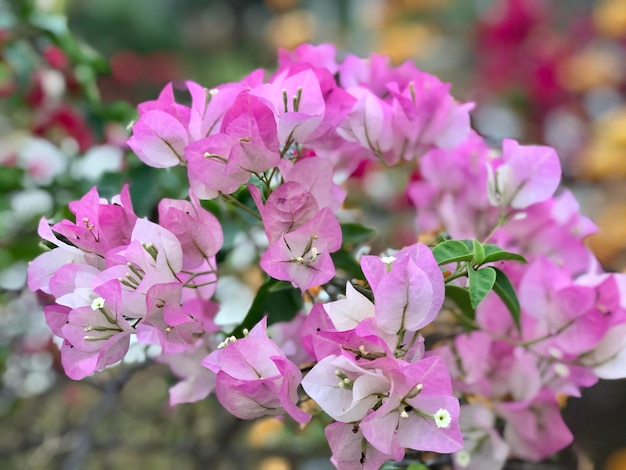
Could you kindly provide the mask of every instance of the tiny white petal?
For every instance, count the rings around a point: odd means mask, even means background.
[[[91,302],[91,307],[94,311],[104,307],[105,303],[105,299],[101,298],[103,297],[98,297]]]

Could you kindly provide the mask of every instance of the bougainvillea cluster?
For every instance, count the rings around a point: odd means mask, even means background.
[[[337,58],[333,45],[302,45],[290,52],[280,51],[278,69],[269,76],[258,70],[238,82],[209,89],[186,81],[187,100],[177,100],[171,84],[155,100],[141,104],[128,144],[144,163],[159,168],[185,166],[189,182],[189,200],[163,199],[158,207],[159,224],[135,216],[127,188],[109,202],[100,198],[95,188],[69,207],[77,218],[50,225],[42,219],[39,232],[51,248],[29,265],[29,288],[53,295],[56,303],[44,307],[48,326],[63,340],[62,359],[67,375],[78,380],[124,358],[133,335],[139,343],[160,347],[161,357],[182,380],[170,390],[171,404],[201,400],[213,391],[226,410],[243,419],[286,414],[299,423],[324,418],[333,463],[340,469],[378,469],[385,461],[400,461],[408,450],[451,454],[455,468],[500,469],[509,456],[538,462],[568,445],[572,437],[560,415],[558,396],[576,396],[599,378],[626,377],[624,275],[605,273],[582,242],[595,229],[569,192],[556,193],[562,171],[554,149],[504,140],[500,149],[491,149],[470,126],[471,103],[458,103],[450,94],[450,86],[408,62],[394,68],[384,56]],[[297,293],[300,303],[288,317],[269,306],[250,311],[241,324],[229,330],[214,322],[221,305],[214,300],[224,237],[218,206],[232,206],[244,214],[250,230],[260,227],[266,232],[255,259],[267,278],[256,297]],[[370,234],[343,211],[347,184],[367,162],[377,162],[383,169],[402,165],[408,178],[396,191],[407,195],[416,208],[415,244],[374,253],[352,241],[353,233]]]

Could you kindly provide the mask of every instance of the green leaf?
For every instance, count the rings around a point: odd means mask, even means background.
[[[484,247],[485,255],[483,261],[478,265],[499,261],[516,261],[524,263],[527,263],[527,261],[523,256],[519,254],[506,251],[495,245],[487,244],[482,247]]]
[[[432,250],[433,255],[439,265],[444,265],[450,263],[462,261],[468,261],[472,259],[472,254],[464,242],[457,240],[447,240],[435,246]]]
[[[475,319],[475,310],[471,303],[470,294],[468,290],[464,288],[458,286],[452,285],[445,285],[445,298],[455,303],[459,308],[464,317],[473,320]]]
[[[428,470],[428,467],[424,464],[420,462],[413,462],[408,464],[404,463],[394,462],[387,462],[380,467],[380,470]]]
[[[416,462],[409,464],[406,468],[406,470],[428,470],[428,468],[425,464],[417,462]]]
[[[474,264],[477,266],[480,266],[485,258],[485,250],[482,244],[476,240],[472,240],[472,251]]]
[[[294,318],[298,311],[302,308],[303,302],[301,291],[295,288],[288,282],[269,278],[259,289],[251,306],[241,324],[232,330],[227,336],[233,335],[237,337],[242,337],[244,328],[251,329],[265,316],[268,315],[268,325],[274,323],[284,321],[288,321]]]
[[[351,253],[343,248],[331,254],[331,258],[336,269],[344,272],[348,278],[365,279],[363,272],[359,263]]]
[[[3,166],[0,175],[0,192],[4,193],[8,193],[10,191],[21,189],[24,170],[20,168],[7,166]]]
[[[354,223],[342,223],[341,226],[342,236],[342,240],[343,244],[348,245],[354,245],[366,242],[371,240],[376,234],[375,230],[360,224]]]
[[[493,288],[494,292],[499,296],[506,306],[511,314],[518,330],[520,330],[520,305],[515,290],[510,281],[504,272],[497,268],[492,268],[496,273],[496,279]]]
[[[477,270],[470,268],[468,269],[469,285],[469,293],[472,307],[475,309],[493,287],[496,279],[496,272],[494,268],[488,267]]]
[[[158,178],[157,172],[160,171],[155,168],[144,165],[130,170],[128,177],[132,184],[129,188],[135,211],[139,216],[151,216],[157,205],[159,197],[159,189],[155,183]]]
[[[137,113],[136,108],[124,101],[116,101],[103,106],[99,110],[100,116],[106,120],[113,120],[122,123],[127,124],[137,117]]]

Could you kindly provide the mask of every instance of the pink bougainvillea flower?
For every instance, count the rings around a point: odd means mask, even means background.
[[[230,155],[234,146],[238,145],[237,140],[230,136],[221,133],[212,135],[208,137],[192,143],[186,147],[185,152],[188,163],[188,175],[191,194],[200,199],[214,199],[221,193],[228,194],[235,192],[241,185],[246,183],[250,177],[250,172],[238,166],[228,165]]]
[[[79,263],[69,263],[60,267],[50,280],[50,292],[55,298],[57,304],[73,308],[90,305],[93,300],[97,296],[92,290],[93,283],[100,270],[90,265]]]
[[[489,197],[492,204],[501,207],[510,207],[514,209],[523,209],[533,204],[544,201],[552,196],[557,188],[561,177],[561,167],[559,159],[554,149],[546,146],[521,146],[516,141],[509,139],[504,139],[502,145],[502,155],[500,163],[490,174],[489,187]]]
[[[359,421],[365,417],[368,412],[380,400],[379,396],[388,392],[391,385],[389,380],[380,369],[365,369],[346,357],[330,355],[319,361],[302,381],[302,386],[309,396],[330,416],[335,420],[347,423]]]
[[[420,156],[432,147],[444,149],[452,149],[461,143],[468,137],[470,130],[470,121],[469,112],[473,107],[473,103],[457,104],[449,93],[450,85],[442,83],[436,77],[422,72],[404,89],[400,89],[396,83],[392,83],[388,87],[393,96],[392,107],[392,116],[394,129],[398,135],[394,140],[394,157],[388,161],[397,161],[401,158],[411,160]]]
[[[193,197],[191,202],[185,200],[163,199],[158,203],[160,225],[167,229],[177,237],[181,245],[183,253],[183,268],[188,269],[196,268],[216,255],[223,243],[223,233],[220,223],[214,215],[202,208]]]
[[[609,327],[608,318],[595,308],[596,292],[591,286],[575,285],[571,278],[571,274],[545,258],[538,258],[528,266],[520,282],[518,292],[521,308],[534,322],[524,330],[526,339],[533,339],[550,335],[550,339],[542,342],[535,346],[546,350],[550,347],[555,347],[562,352],[577,355],[592,349],[597,345]]]
[[[335,275],[335,267],[329,254],[341,248],[341,229],[335,216],[328,208],[324,208],[311,220],[294,231],[283,234],[281,238],[271,243],[266,252],[262,256],[260,264],[264,271],[276,279],[290,281],[294,286],[304,290],[328,281]]]
[[[79,200],[70,202],[69,207],[76,217],[76,223],[64,220],[52,226],[53,231],[64,236],[75,246],[86,252],[96,253],[101,256],[105,255],[108,250],[128,244],[137,219],[134,213],[128,186],[125,185],[120,194],[112,199],[110,204],[105,200],[100,198],[96,187],[94,187]]]
[[[626,377],[626,324],[620,324],[609,328],[607,332],[602,338],[593,351],[584,355],[581,361],[586,367],[591,367],[597,376],[604,379],[620,379]]]
[[[374,294],[376,309],[376,323],[386,332],[396,334],[402,331],[415,331],[425,326],[433,320],[443,305],[444,293],[443,275],[429,248],[423,244],[419,243],[405,248],[389,257],[363,256],[361,260],[361,266]]]
[[[294,182],[285,182],[277,187],[263,205],[260,188],[249,184],[248,188],[261,214],[267,238],[272,243],[281,238],[284,233],[292,232],[311,220],[318,214],[319,208],[314,196],[301,184]]]
[[[385,155],[393,146],[393,133],[391,111],[390,105],[379,98],[369,90],[364,88],[357,88],[348,90],[358,100],[343,123],[338,127],[337,132],[347,140],[360,143],[364,147],[370,149],[375,157],[389,164],[393,164],[398,162],[384,160]]]
[[[249,172],[261,173],[277,165],[280,158],[276,122],[272,111],[263,100],[247,92],[243,92],[236,98],[231,107],[224,115],[220,132],[236,139],[237,144],[233,146],[227,166],[239,167]]]
[[[187,129],[190,117],[190,108],[175,102],[173,87],[170,82],[162,91],[157,100],[141,103],[138,107],[139,119],[133,126],[133,134],[128,140],[128,144],[141,160],[148,165],[159,168],[171,167],[184,163],[184,148],[189,142],[189,137]]]
[[[445,453],[455,452],[463,448],[463,440],[458,423],[459,413],[459,401],[452,396],[452,389],[449,375],[446,367],[439,357],[429,357],[413,363],[388,371],[392,384],[389,398],[383,401],[382,405],[362,420],[359,426],[364,436],[370,444],[384,454],[396,454],[405,448]]]
[[[504,402],[497,405],[496,410],[498,414],[506,420],[506,427],[504,433],[505,440],[509,445],[512,453],[521,458],[536,462],[548,457],[566,446],[572,441],[573,437],[562,418],[557,400],[553,393],[544,389],[532,402]]]
[[[168,364],[173,373],[182,380],[169,389],[169,403],[171,407],[181,403],[192,403],[206,398],[215,388],[216,375],[201,364],[202,359],[208,355],[210,351],[202,341],[195,348],[174,354],[160,354],[157,361]]]
[[[373,303],[362,294],[356,290],[350,282],[346,282],[346,298],[324,304],[324,308],[337,331],[343,331],[355,328],[366,318],[375,316],[375,308]]]
[[[138,219],[132,234],[130,243],[117,250],[112,250],[107,253],[106,261],[109,267],[100,273],[94,281],[94,285],[102,284],[113,279],[122,284],[122,294],[125,315],[131,318],[143,318],[146,313],[146,296],[149,289],[154,285],[174,282],[178,273],[182,270],[183,252],[179,241],[173,234],[163,227],[145,219]]]
[[[301,331],[304,323],[307,316],[302,312],[295,315],[292,320],[285,322],[280,322],[274,323],[268,327],[268,335],[272,340],[285,354],[292,362],[299,365],[304,363],[310,361],[309,355],[302,345],[301,336]]]
[[[303,347],[311,359],[320,359],[321,359],[334,352],[322,353],[319,358],[316,353],[316,343],[320,333],[323,331],[337,331],[334,326],[332,321],[326,312],[323,303],[315,303],[303,323],[300,333]]]
[[[150,166],[158,168],[166,168],[185,163],[184,148],[190,142],[187,131],[181,122],[173,116],[163,111],[155,109],[143,114],[133,126],[133,134],[128,141],[128,145],[143,162]]]
[[[60,241],[52,231],[47,221],[43,217],[38,224],[38,233],[41,238],[55,245],[57,248],[40,255],[29,264],[27,282],[28,287],[33,291],[40,290],[50,295],[50,283],[51,279],[61,266],[70,263],[87,263],[85,255],[83,251],[73,246]]]
[[[242,419],[250,419],[267,415],[278,415],[285,412],[298,422],[303,423],[309,420],[310,416],[297,407],[297,388],[302,378],[301,372],[267,336],[266,331],[267,318],[263,318],[250,332],[246,337],[236,340],[227,339],[220,348],[210,354],[202,361],[203,365],[217,374],[216,383],[216,394],[222,405],[234,415]]]
[[[421,157],[419,179],[408,186],[408,196],[416,207],[418,228],[420,232],[439,230],[443,227],[455,239],[485,238],[498,221],[498,209],[490,205],[486,190],[491,149],[480,136],[472,131],[466,140],[458,146],[451,150],[436,148],[430,150]]]
[[[286,183],[287,182],[297,182],[309,191],[314,197],[320,209],[326,207],[335,211],[339,210],[346,196],[346,192],[338,185],[333,181],[333,168],[331,162],[325,158],[317,157],[309,157],[300,159],[293,163],[287,160],[282,160],[280,164],[280,169]]]
[[[336,466],[337,470],[378,470],[386,462],[390,460],[400,461],[404,455],[404,450],[398,451],[393,454],[386,454],[381,452],[364,438],[362,433],[359,428],[358,424],[336,422],[329,425],[325,428],[325,435],[332,452],[331,462]]]
[[[177,282],[154,284],[148,291],[146,295],[147,313],[137,327],[137,339],[143,343],[160,345],[165,354],[176,353],[191,349],[204,334],[202,325],[181,306],[181,296],[182,284]]]
[[[226,83],[210,90],[192,81],[187,81],[187,87],[191,96],[192,100],[189,119],[188,131],[191,138],[190,142],[197,141],[216,133],[220,130],[223,117],[230,108],[237,97],[240,93],[248,88],[244,83]]]
[[[304,68],[292,74],[287,70],[282,70],[272,79],[271,83],[261,85],[253,89],[250,93],[261,98],[272,107],[277,122],[278,140],[282,146],[292,141],[303,143],[314,133],[321,123],[325,115],[325,103],[318,78],[314,70]]]
[[[453,455],[453,462],[455,470],[500,470],[509,456],[509,447],[495,429],[495,416],[488,408],[479,404],[462,405],[459,420],[464,439],[464,448]]]
[[[67,375],[71,378],[78,380],[94,372],[119,361],[125,356],[129,346],[130,335],[134,330],[123,316],[122,311],[122,299],[120,285],[117,281],[111,280],[95,288],[94,292],[102,297],[95,298],[90,306],[79,307],[70,311],[67,317],[67,322],[61,329],[62,336],[65,340],[62,350],[62,361]]]
[[[278,61],[279,69],[284,69],[296,64],[308,64],[314,67],[323,68],[327,69],[330,73],[335,74],[339,68],[336,62],[336,48],[331,44],[325,44],[315,45],[303,43],[291,51],[281,48],[278,52]]]

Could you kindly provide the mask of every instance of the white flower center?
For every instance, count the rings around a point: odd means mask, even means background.
[[[103,297],[98,297],[91,302],[91,307],[93,311],[100,309],[104,307],[105,303],[105,299],[101,298]]]
[[[450,426],[452,419],[450,412],[446,409],[441,408],[434,415],[434,419],[436,424],[438,428],[447,428]]]

